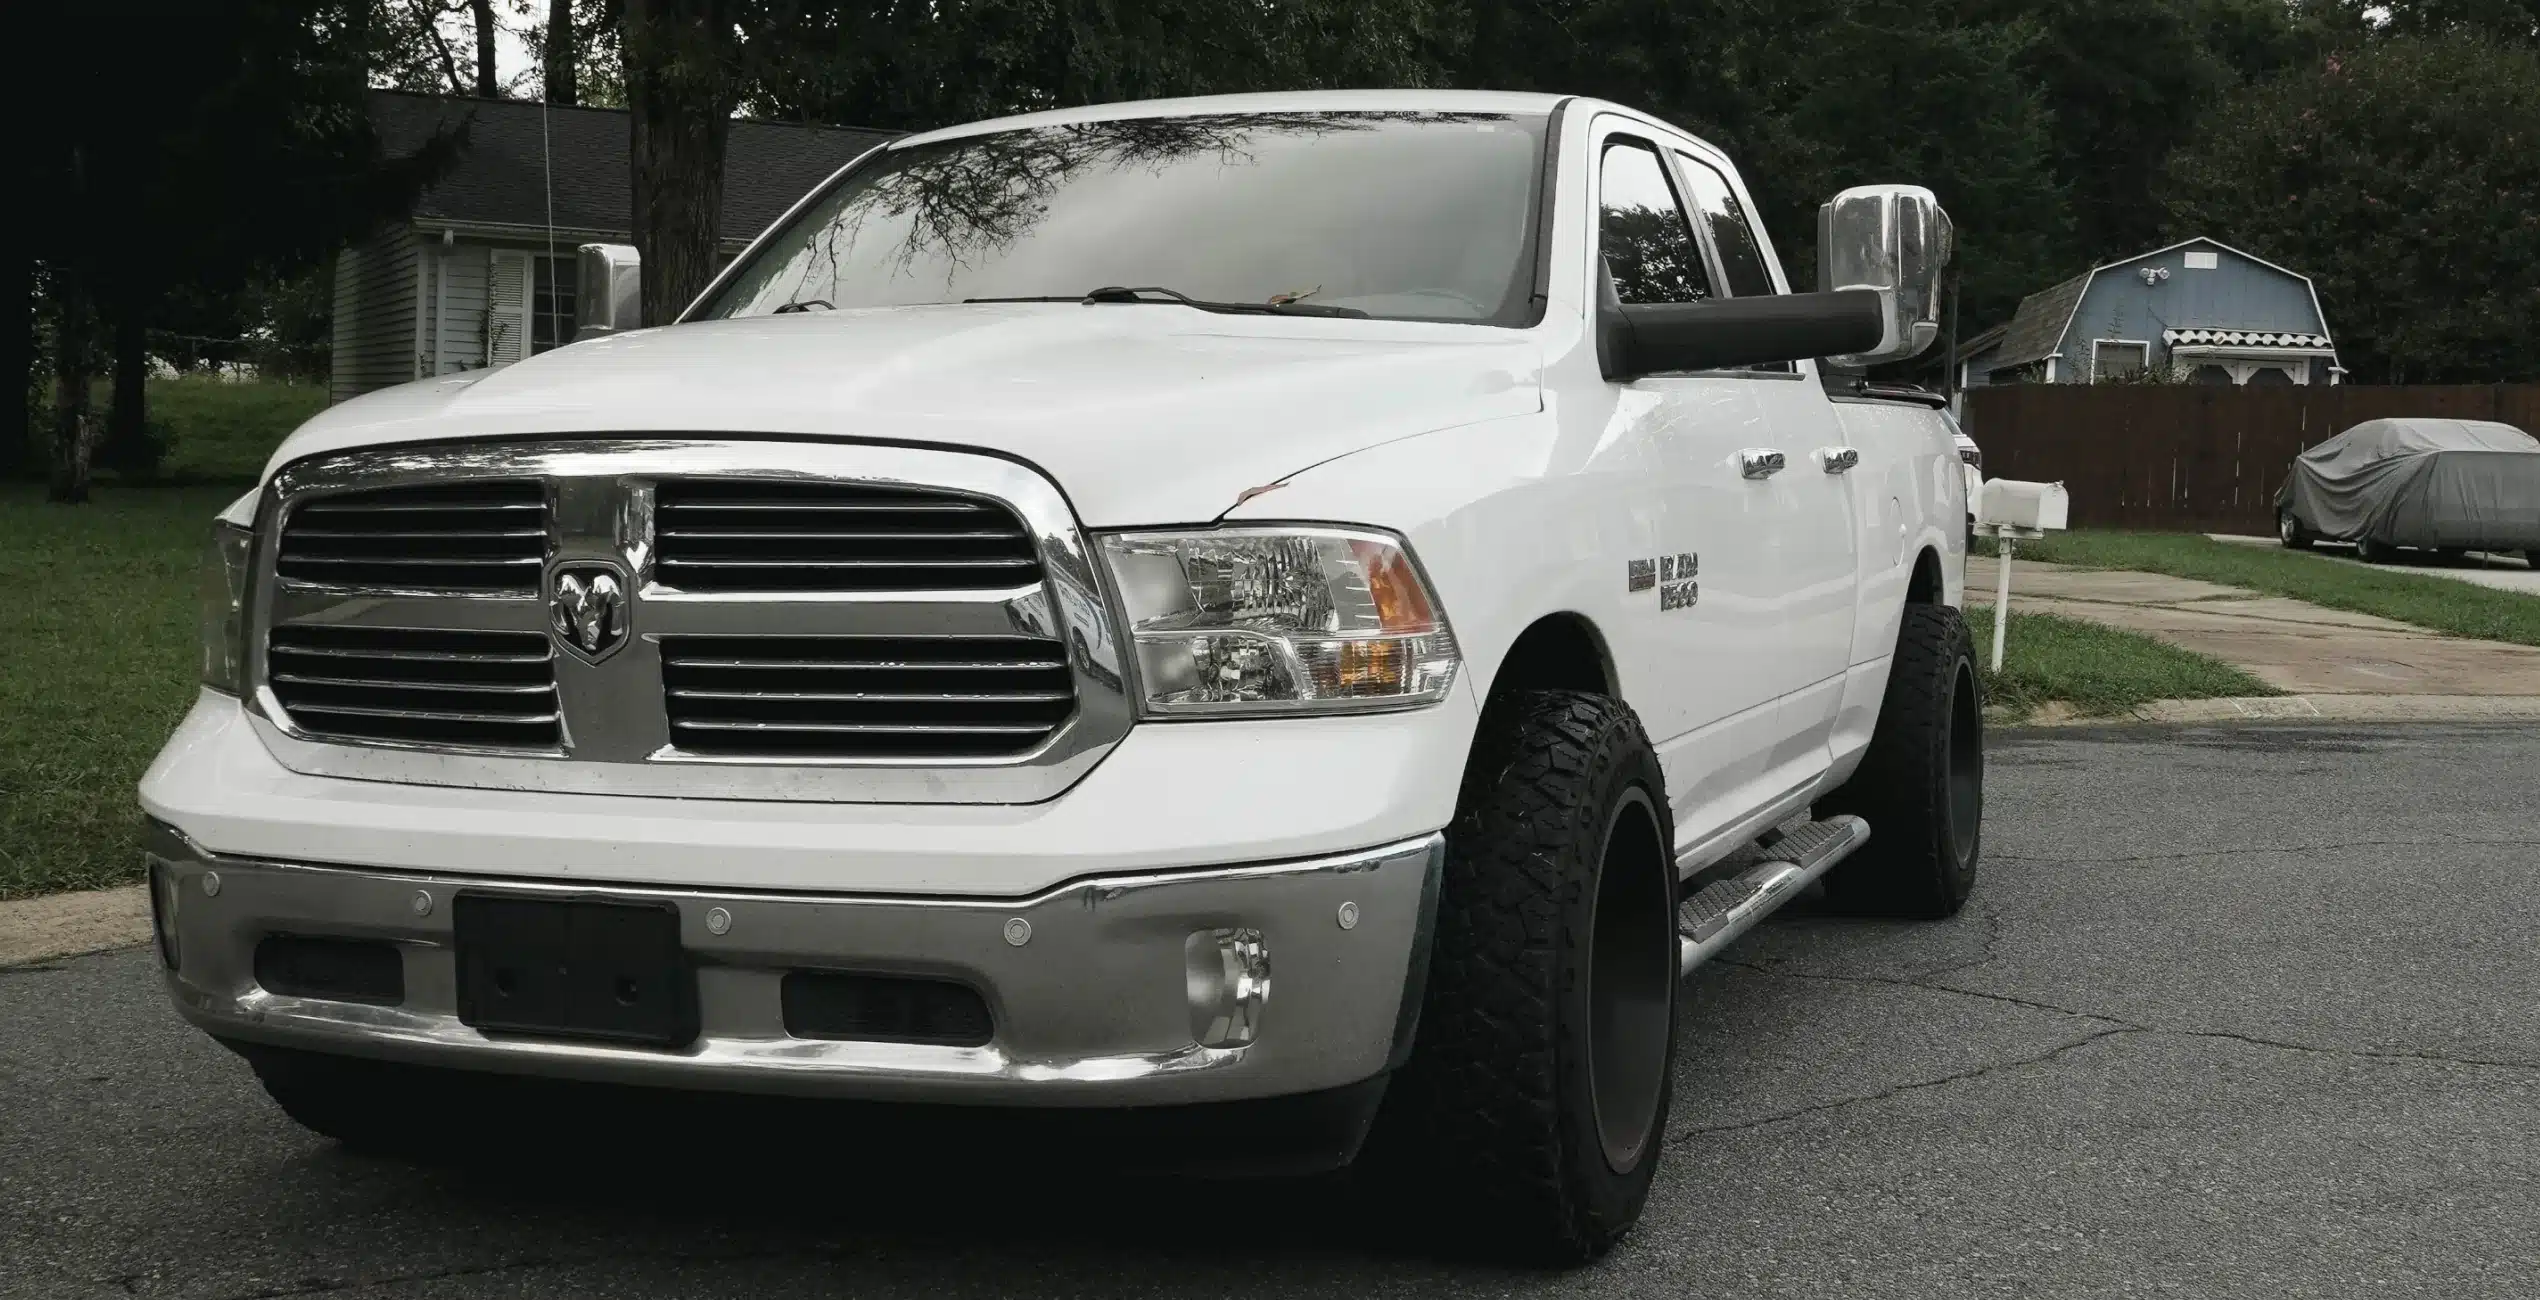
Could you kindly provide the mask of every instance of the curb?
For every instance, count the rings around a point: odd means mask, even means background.
[[[2022,727],[2090,726],[2132,721],[2151,723],[2202,723],[2244,721],[2291,722],[2414,722],[2459,723],[2540,721],[2540,696],[2388,695],[2311,695],[2155,701],[2120,715],[2081,716],[2051,704],[2025,720],[2004,725]]]
[[[0,902],[0,968],[146,944],[151,941],[151,919],[145,884],[46,896]]]

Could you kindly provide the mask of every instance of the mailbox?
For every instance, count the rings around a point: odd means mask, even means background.
[[[2062,530],[2068,527],[2068,494],[2062,484],[1991,479],[1984,482],[1977,514],[1978,528],[1991,527],[2027,532]]]

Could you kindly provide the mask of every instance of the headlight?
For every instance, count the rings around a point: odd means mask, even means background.
[[[239,692],[243,666],[244,602],[253,549],[254,531],[224,518],[215,520],[201,572],[200,609],[203,684],[234,694]]]
[[[1338,528],[1238,528],[1185,533],[1142,533],[1105,536],[1100,545],[1124,602],[1150,716],[1210,716],[1339,712],[1427,704],[1444,698],[1461,663],[1455,641],[1429,590],[1397,538],[1382,533]]]

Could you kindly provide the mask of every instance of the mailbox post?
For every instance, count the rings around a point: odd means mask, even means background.
[[[1990,671],[1999,673],[2003,663],[2006,643],[2011,567],[2017,540],[2043,538],[2047,532],[2067,528],[2068,494],[2061,483],[2043,483],[1995,479],[1984,482],[1978,502],[1975,532],[1998,540],[1997,584]]]

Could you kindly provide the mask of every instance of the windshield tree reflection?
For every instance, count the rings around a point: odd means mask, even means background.
[[[1126,119],[1014,130],[888,151],[855,170],[778,232],[693,318],[759,315],[808,306],[843,309],[1034,297],[1076,298],[1106,286],[1161,286],[1196,299],[1249,304],[1299,303],[1380,317],[1508,324],[1524,319],[1532,284],[1531,252],[1543,117],[1474,113],[1317,112]]]

